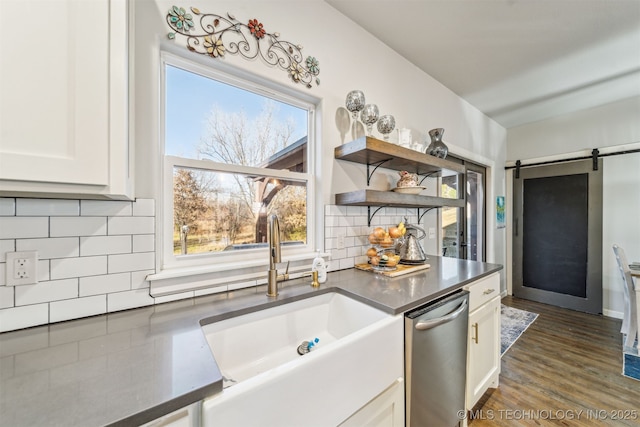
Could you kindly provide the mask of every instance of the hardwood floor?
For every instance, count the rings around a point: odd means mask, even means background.
[[[620,332],[621,321],[601,316],[596,316],[508,296],[503,299],[503,304],[540,314],[537,319],[502,357],[499,387],[485,394],[474,410],[476,418],[469,423],[471,427],[502,426],[640,426],[640,382],[621,375],[622,369],[622,340]]]

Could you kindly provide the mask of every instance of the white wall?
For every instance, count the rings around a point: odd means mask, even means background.
[[[582,151],[589,156],[593,148],[603,148],[640,142],[640,97],[633,97],[614,103],[608,104],[579,112],[560,116],[551,119],[515,127],[508,130],[507,160],[512,161],[538,158]]]
[[[640,149],[640,97],[634,97],[622,101],[510,129],[508,133],[507,158],[509,165],[519,159],[525,163],[587,155],[595,148],[604,153],[635,149]],[[629,260],[640,260],[640,153],[603,157],[603,314],[614,317],[621,317],[623,304],[622,281],[613,256],[612,245],[616,243],[624,248]],[[507,277],[508,289],[512,288],[510,272]],[[506,264],[511,265],[511,254],[509,250]],[[511,239],[508,233],[507,248],[511,248]],[[507,200],[512,202],[512,193]]]
[[[623,308],[623,281],[612,250],[612,245],[616,244],[624,249],[629,262],[640,261],[640,153],[607,157],[603,161],[603,297],[603,314],[615,317],[622,318]]]
[[[39,251],[43,272],[48,273],[54,265],[67,266],[64,275],[42,276],[38,285],[7,287],[0,281],[0,322],[4,331],[147,305],[245,286],[256,286],[256,281],[200,290],[195,286],[187,292],[153,298],[145,277],[160,265],[160,252],[154,244],[153,228],[159,229],[162,219],[161,177],[162,154],[161,104],[159,94],[160,51],[165,50],[207,63],[223,67],[226,71],[251,72],[317,100],[319,153],[321,162],[316,179],[322,191],[317,194],[318,228],[317,237],[332,254],[332,269],[348,268],[364,259],[366,209],[333,206],[335,193],[361,188],[366,184],[364,166],[335,161],[333,148],[351,139],[349,135],[342,137],[335,119],[337,111],[344,107],[345,94],[356,88],[364,91],[368,101],[378,104],[382,113],[394,114],[398,127],[412,128],[414,140],[426,140],[428,130],[442,126],[451,152],[489,166],[487,196],[488,206],[487,261],[505,264],[505,230],[495,230],[494,196],[504,194],[504,163],[506,156],[506,130],[347,19],[321,0],[293,1],[241,1],[213,2],[202,0],[178,5],[184,7],[196,6],[204,13],[233,14],[241,21],[257,18],[268,32],[280,32],[281,39],[303,44],[303,55],[315,56],[320,62],[321,86],[310,89],[291,82],[286,72],[257,60],[250,61],[232,54],[217,60],[188,52],[186,48],[167,38],[166,13],[176,2],[160,0],[132,0],[135,48],[130,57],[135,71],[131,79],[134,97],[130,100],[134,114],[132,122],[135,146],[136,202],[28,199],[0,198],[0,221],[7,231],[0,239],[1,253],[27,248]],[[35,237],[28,227],[15,228],[13,224],[25,221],[41,224],[64,222],[69,228],[62,241],[48,229]],[[413,212],[387,207],[375,219],[374,224],[392,223]],[[386,189],[397,180],[397,172],[376,175],[372,188]],[[132,222],[130,230],[123,234],[112,227],[124,221]],[[335,233],[345,235],[345,249],[337,249]],[[424,219],[431,226],[435,226],[436,212],[429,212]],[[429,253],[436,253],[437,245],[432,240],[426,244]],[[5,258],[0,258],[0,278],[4,276]],[[87,229],[87,222],[111,225]],[[431,193],[436,191],[433,180],[428,180]],[[211,277],[199,278],[211,287]],[[87,262],[95,262],[95,269],[88,269]],[[20,206],[32,207],[27,214]],[[136,229],[143,220],[145,229]]]
[[[321,147],[321,166],[318,172],[322,190],[319,200],[323,205],[334,204],[334,193],[354,190],[366,186],[364,166],[335,161],[333,157],[334,147],[350,139],[350,135],[342,136],[335,120],[338,109],[343,108],[346,95],[350,90],[359,89],[365,93],[367,101],[378,105],[382,114],[389,113],[395,115],[397,126],[412,129],[414,140],[426,140],[428,130],[437,127],[445,128],[444,140],[452,153],[470,153],[495,162],[496,168],[490,174],[492,178],[488,185],[488,202],[491,207],[494,195],[504,194],[504,171],[502,167],[506,157],[506,130],[352,22],[322,0],[292,1],[243,1],[211,2],[202,0],[183,5],[197,7],[204,13],[232,14],[241,21],[257,18],[268,32],[280,32],[280,38],[302,44],[303,54],[315,56],[320,62],[320,86],[308,89],[289,80],[286,73],[259,60],[249,61],[239,56],[228,55],[222,60],[204,58],[209,63],[251,72],[319,99],[318,112],[322,122],[317,130]],[[160,49],[167,49],[190,58],[199,57],[165,36],[169,29],[165,22],[166,11],[176,2],[161,0],[135,0],[136,26],[136,77],[136,193],[138,197],[159,198],[161,148],[159,130],[158,74]],[[504,264],[504,229],[494,232],[495,224],[489,224],[487,260]],[[372,187],[389,185],[390,178],[374,180]]]

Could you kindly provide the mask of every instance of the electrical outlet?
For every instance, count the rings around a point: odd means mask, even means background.
[[[37,251],[21,251],[19,252],[11,252],[6,254],[6,282],[7,286],[11,286],[31,284],[37,284],[37,266],[38,258]]]
[[[436,235],[436,231],[434,227],[429,227],[428,232],[428,238],[431,239],[435,239]]]
[[[344,234],[340,234],[337,236],[336,243],[336,249],[344,249],[345,247],[345,236]]]

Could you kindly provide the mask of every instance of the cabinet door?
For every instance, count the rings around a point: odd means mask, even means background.
[[[3,0],[0,23],[4,36],[0,38],[0,94],[0,168],[1,190],[42,190],[37,183],[52,183],[108,187],[113,182],[110,167],[123,159],[114,159],[113,154],[123,155],[123,148],[128,142],[127,117],[127,9],[125,0],[71,0],[49,1],[25,0]],[[15,183],[33,183],[34,186],[20,186]]]
[[[469,316],[469,335],[467,365],[467,409],[470,410],[477,402],[489,387],[497,387],[500,368],[500,298],[494,298],[473,312]]]
[[[200,427],[201,423],[200,421],[201,405],[202,401],[200,401],[170,413],[150,422],[144,424],[139,427]]]
[[[404,381],[400,378],[383,392],[355,413],[338,427],[359,427],[363,426],[372,427],[404,427]]]

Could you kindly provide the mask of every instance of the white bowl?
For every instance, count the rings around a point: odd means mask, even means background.
[[[427,188],[423,186],[414,186],[412,187],[397,187],[392,189],[392,191],[401,193],[406,194],[418,194]]]

